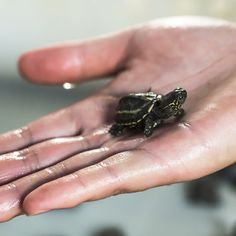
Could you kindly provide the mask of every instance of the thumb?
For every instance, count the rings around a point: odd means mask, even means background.
[[[19,58],[18,65],[19,71],[23,77],[35,83],[48,84],[58,84],[66,82],[78,82],[89,79],[93,79],[95,77],[104,76],[119,70],[126,54],[126,48],[128,44],[131,33],[131,31],[124,32],[77,43],[67,43],[50,47],[30,51],[24,54]]]

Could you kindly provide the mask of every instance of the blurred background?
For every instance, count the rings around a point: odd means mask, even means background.
[[[61,41],[74,40],[80,40],[106,33],[119,30],[136,24],[158,18],[176,15],[200,15],[218,17],[231,20],[236,20],[236,0],[121,0],[85,0],[0,0],[0,100],[1,114],[0,133],[4,132],[21,126],[34,119],[79,100],[100,88],[105,82],[91,82],[69,90],[61,86],[50,87],[33,85],[23,81],[17,73],[17,59],[21,53],[30,49]],[[100,201],[87,203],[70,210],[57,211],[34,217],[20,216],[6,223],[0,224],[0,234],[6,236],[22,235],[27,236],[141,236],[161,235],[170,236],[176,235],[187,236],[218,236],[231,235],[236,219],[236,201],[234,189],[214,176],[206,180],[189,185],[179,184],[158,188],[143,192],[118,196]]]

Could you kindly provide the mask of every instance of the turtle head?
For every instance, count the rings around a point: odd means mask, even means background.
[[[172,98],[176,104],[177,103],[178,105],[182,105],[185,101],[187,97],[187,91],[185,89],[178,87],[171,92],[172,94]]]
[[[173,90],[167,94],[165,96],[165,110],[168,114],[172,115],[178,112],[181,108],[181,107],[185,101],[187,96],[187,91],[185,89],[178,87],[177,88]]]

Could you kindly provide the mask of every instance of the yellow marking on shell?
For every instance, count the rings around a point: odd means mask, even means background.
[[[135,109],[137,110],[127,111],[129,110],[118,111],[117,114],[129,114],[132,113],[130,114],[137,113],[142,109]]]
[[[153,101],[153,102],[149,109],[148,108],[148,113],[150,113],[153,108],[155,101]]]
[[[133,114],[138,113],[140,111],[141,111],[140,107],[139,109],[133,110],[127,111],[129,110],[117,111],[117,114],[131,114],[129,113]],[[150,113],[153,107],[155,102],[157,101],[155,99],[152,103],[152,104],[148,110],[148,113]]]
[[[154,101],[148,110],[148,113],[146,114],[140,119],[139,120],[127,123],[119,123],[119,125],[134,125],[142,121],[148,114],[149,113],[150,113],[154,105]]]
[[[144,119],[145,117],[144,115],[144,117],[136,121],[127,123],[119,123],[119,125],[126,125],[124,126],[129,125],[134,125],[138,123]]]
[[[156,95],[156,94],[152,92],[147,92],[149,93],[131,93],[128,95],[135,96],[142,96],[140,97],[146,96],[144,97],[150,96],[155,97]]]

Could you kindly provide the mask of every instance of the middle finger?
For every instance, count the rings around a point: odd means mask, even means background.
[[[12,153],[4,154],[0,156],[0,184],[6,183],[20,177],[56,163],[65,159],[68,157],[80,152],[99,147],[101,145],[107,140],[109,139],[108,128],[104,127],[105,128],[98,129],[88,134],[83,136],[60,138],[53,139],[37,144],[19,151],[16,151]]]
[[[125,139],[121,140],[115,139],[107,142],[99,148],[83,152],[47,168],[37,172],[21,178],[13,182],[7,184],[0,187],[0,221],[6,221],[22,213],[21,203],[24,197],[30,192],[39,186],[45,183],[71,173],[80,169],[94,164],[109,157],[110,156],[120,152],[129,150],[133,149],[142,143],[146,139],[142,137],[135,137],[131,139]]]

